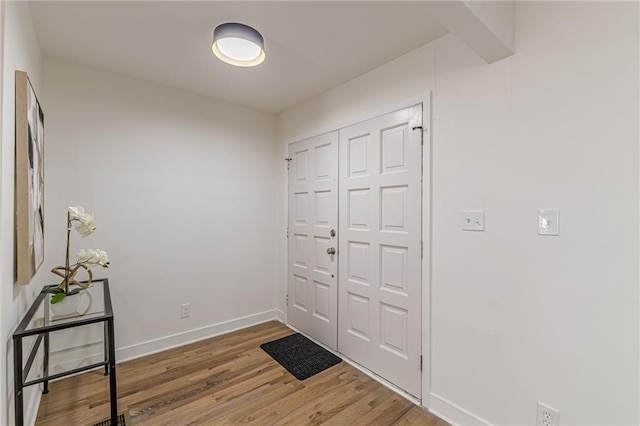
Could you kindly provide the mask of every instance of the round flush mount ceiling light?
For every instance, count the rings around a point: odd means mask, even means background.
[[[213,35],[212,51],[219,59],[231,65],[243,67],[250,67],[258,65],[264,61],[265,57],[264,44],[264,40],[262,36],[258,31],[251,27],[240,23],[223,23],[215,28]]]

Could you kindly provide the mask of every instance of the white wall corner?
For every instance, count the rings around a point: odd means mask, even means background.
[[[256,325],[273,320],[278,320],[279,313],[276,309],[254,314],[243,317],[230,320],[160,338],[116,349],[116,357],[117,363],[121,363],[130,360],[164,351],[189,344]]]
[[[429,2],[429,11],[430,15],[457,37],[470,47],[477,54],[488,63],[492,63],[514,54],[514,25],[515,7],[513,1],[478,1],[456,0],[454,1],[441,1]]]
[[[438,395],[431,393],[429,396],[429,406],[428,408],[430,412],[451,424],[456,426],[477,425],[489,426],[492,424],[487,421]]]

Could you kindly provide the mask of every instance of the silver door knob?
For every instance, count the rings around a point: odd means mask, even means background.
[[[335,255],[336,253],[336,249],[333,247],[327,249],[327,254],[331,255]]]

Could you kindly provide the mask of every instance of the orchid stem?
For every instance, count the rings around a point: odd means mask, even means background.
[[[65,293],[69,294],[69,276],[70,270],[69,272],[70,267],[69,263],[70,263],[69,257],[70,245],[71,220],[70,213],[71,212],[67,211],[67,240],[66,247],[65,270],[65,280],[64,278]]]

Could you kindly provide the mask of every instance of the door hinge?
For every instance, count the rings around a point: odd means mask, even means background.
[[[285,160],[287,163],[287,170],[289,170],[291,161],[292,161],[292,158],[285,158]]]
[[[289,303],[289,296],[287,293],[286,298],[286,304],[288,307]]]
[[[420,355],[420,371],[423,371],[423,355]]]
[[[287,225],[286,234],[286,238],[289,238],[289,228]]]

